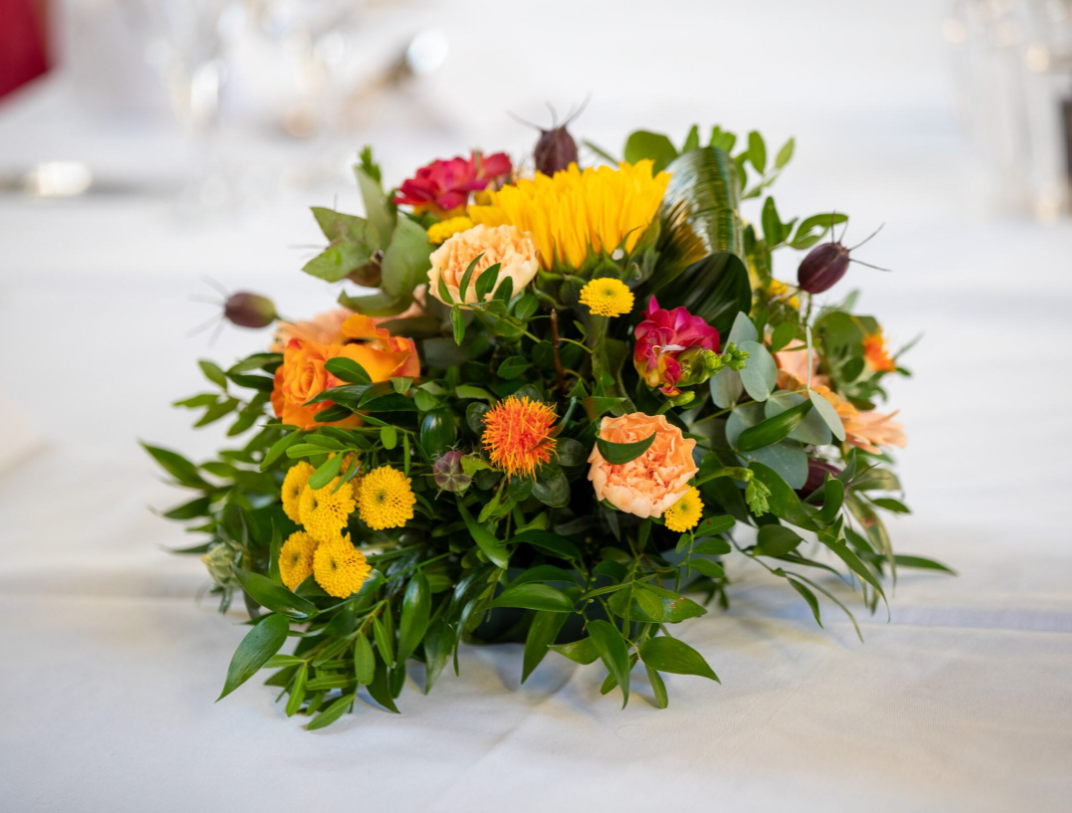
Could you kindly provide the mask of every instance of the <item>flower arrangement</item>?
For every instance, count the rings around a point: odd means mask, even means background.
[[[353,710],[359,690],[391,712],[407,680],[407,660],[423,663],[423,690],[429,691],[464,643],[523,642],[522,681],[549,655],[606,667],[603,693],[619,691],[625,704],[640,663],[659,707],[668,703],[665,673],[719,679],[705,658],[677,635],[677,624],[729,604],[734,560],[755,564],[787,583],[821,624],[821,596],[854,618],[839,593],[857,592],[872,614],[886,599],[884,580],[902,566],[949,570],[931,559],[895,554],[882,515],[906,513],[890,451],[907,442],[896,413],[879,410],[889,376],[908,375],[875,318],[855,312],[856,296],[820,301],[858,262],[843,244],[848,215],[828,212],[784,221],[768,191],[794,154],[792,139],[768,162],[765,141],[754,131],[743,141],[716,126],[704,145],[694,126],[680,150],[666,136],[641,130],[628,137],[622,162],[593,147],[604,163],[580,169],[573,137],[562,127],[541,134],[533,171],[524,172],[501,153],[433,162],[389,192],[368,148],[355,168],[366,216],[313,208],[328,245],[303,270],[328,284],[356,282],[365,292],[341,291],[338,308],[305,321],[281,321],[270,299],[250,292],[229,296],[224,316],[237,326],[275,329],[264,350],[225,368],[204,360],[200,366],[215,389],[176,404],[203,411],[197,427],[234,415],[228,436],[252,436],[200,465],[161,447],[145,447],[172,478],[197,496],[165,514],[208,538],[186,552],[202,554],[223,612],[241,595],[251,624],[228,669],[221,698],[265,668],[289,715],[305,715],[315,730]],[[773,278],[773,256],[804,251],[795,284]],[[763,198],[755,221],[742,220],[741,205]]]

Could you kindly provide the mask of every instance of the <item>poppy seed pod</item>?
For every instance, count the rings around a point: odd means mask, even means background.
[[[238,292],[229,296],[225,303],[224,310],[224,317],[234,325],[249,328],[263,328],[272,324],[277,318],[276,308],[272,300],[261,295],[247,292]]]
[[[850,250],[840,243],[832,242],[822,244],[812,249],[801,262],[798,271],[798,287],[812,294],[825,292],[836,284],[846,273],[850,260]]]
[[[578,149],[575,141],[563,125],[549,130],[541,130],[541,134],[534,149],[534,157],[536,170],[546,175],[552,175],[556,172],[567,168],[570,164],[578,162]]]
[[[436,484],[439,488],[449,492],[460,492],[465,490],[471,482],[471,477],[465,474],[462,464],[463,453],[459,451],[451,451],[441,456],[433,465],[433,473]]]

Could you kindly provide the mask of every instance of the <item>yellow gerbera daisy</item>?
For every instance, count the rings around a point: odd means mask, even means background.
[[[315,470],[313,466],[306,461],[301,461],[290,468],[283,482],[281,493],[282,504],[285,514],[295,523],[300,523],[300,501],[308,480]]]
[[[523,179],[488,193],[490,204],[469,206],[469,215],[474,223],[495,226],[510,224],[531,234],[537,248],[541,265],[546,270],[552,269],[556,261],[573,268],[579,268],[590,252],[611,254],[620,247],[630,253],[653,220],[671,177],[663,171],[652,177],[652,160],[643,160],[634,164],[620,163],[617,169],[607,166],[580,170],[575,163],[551,177],[538,172],[531,180]]]
[[[389,466],[381,466],[368,473],[361,481],[358,492],[358,501],[360,517],[372,530],[380,530],[401,527],[415,515],[413,509],[416,499],[410,485],[411,481],[401,472]]]
[[[353,546],[348,535],[339,535],[319,544],[314,555],[313,574],[318,585],[329,595],[339,598],[346,598],[358,591],[371,572],[371,568],[364,555]]]
[[[621,280],[610,277],[605,277],[591,280],[583,287],[580,293],[580,302],[588,307],[591,313],[595,315],[610,317],[615,317],[627,314],[633,309],[635,299],[634,295]]]
[[[697,488],[691,486],[687,493],[665,512],[664,517],[666,527],[672,531],[680,533],[690,530],[698,524],[702,515],[704,505]]]
[[[318,544],[314,538],[304,531],[299,530],[290,535],[280,550],[278,564],[281,577],[283,582],[289,589],[294,590],[309,576],[313,573],[314,553]]]
[[[319,542],[324,542],[338,535],[347,524],[349,516],[355,509],[356,505],[351,484],[346,482],[335,492],[335,488],[341,479],[337,477],[320,489],[305,488],[299,504],[300,520],[309,534]]]
[[[455,234],[466,231],[474,226],[473,222],[469,217],[463,216],[446,219],[433,225],[428,228],[427,234],[430,242],[437,245],[441,244]]]

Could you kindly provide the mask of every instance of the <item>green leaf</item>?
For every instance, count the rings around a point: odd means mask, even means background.
[[[793,579],[786,577],[789,583],[807,602],[819,627],[823,628],[818,600],[814,593],[807,587]]]
[[[658,708],[663,709],[668,708],[668,693],[664,682],[659,672],[645,663],[645,668],[655,696],[655,703]]]
[[[820,519],[825,523],[832,523],[837,517],[843,505],[845,493],[844,484],[835,478],[828,478],[823,487],[824,493],[823,504],[820,510]]]
[[[764,525],[758,530],[757,540],[756,555],[775,556],[782,556],[796,548],[804,540],[798,534],[788,527],[779,525]]]
[[[325,361],[325,369],[343,381],[354,384],[372,384],[372,379],[362,365],[352,359],[344,357],[335,357]]]
[[[549,645],[553,644],[568,616],[562,613],[553,611],[538,611],[532,621],[526,639],[523,658],[522,683],[526,680],[547,654]]]
[[[427,273],[430,268],[430,257],[433,247],[427,238],[427,234],[421,226],[408,218],[403,217],[398,220],[390,244],[385,251],[382,263],[382,279],[381,284],[384,291],[393,296],[409,297],[415,287],[427,281]]]
[[[379,183],[363,168],[359,165],[354,165],[354,171],[364,205],[366,218],[368,223],[372,230],[369,236],[376,235],[377,243],[373,248],[380,249],[392,243],[392,236],[395,225],[396,216]],[[402,218],[400,222],[407,222],[408,218]]]
[[[776,352],[787,346],[795,339],[797,332],[797,326],[791,322],[783,322],[776,327],[773,332],[770,344],[770,352]]]
[[[396,448],[398,439],[398,430],[392,425],[386,425],[381,427],[380,432],[380,441],[384,448],[389,451]]]
[[[629,651],[628,646],[620,631],[607,621],[599,619],[589,621],[586,626],[589,636],[610,674],[617,682],[623,693],[623,708],[627,705],[629,696],[630,668]]]
[[[477,279],[475,286],[475,292],[477,297],[477,301],[482,302],[486,300],[489,294],[495,290],[495,286],[501,269],[501,263],[495,263],[483,272]]]
[[[213,362],[208,360],[200,360],[198,363],[203,373],[207,379],[218,386],[222,389],[226,390],[227,386],[227,379],[223,370]]]
[[[795,138],[789,138],[779,151],[776,156],[774,164],[775,169],[781,169],[789,163],[793,155],[795,147]]]
[[[286,616],[273,614],[265,617],[245,636],[231,660],[223,689],[217,701],[228,695],[245,682],[275,655],[287,639],[290,628],[290,621]]]
[[[720,538],[700,540],[692,547],[693,553],[705,555],[724,555],[729,554],[732,550],[729,542]]]
[[[439,617],[429,628],[424,640],[424,653],[426,666],[425,693],[429,692],[449,660],[456,643],[456,635],[452,627],[443,619]]]
[[[459,300],[464,303],[466,300],[466,294],[473,274],[477,265],[484,255],[482,251],[469,262],[461,280],[459,288]]]
[[[497,372],[500,378],[509,380],[517,378],[521,375],[531,366],[528,360],[524,356],[516,355],[504,359],[500,365]]]
[[[556,450],[558,461],[561,466],[574,466],[584,464],[587,460],[588,453],[585,447],[578,441],[571,438],[559,438],[557,443]]]
[[[327,708],[316,716],[311,722],[307,724],[306,729],[311,731],[319,729],[327,726],[338,720],[347,710],[356,698],[354,692],[341,697],[336,700]]]
[[[704,576],[714,579],[725,579],[725,574],[724,568],[720,564],[706,559],[692,558],[687,563],[689,567]]]
[[[142,446],[166,472],[170,474],[181,484],[192,487],[206,487],[210,485],[198,474],[196,466],[184,457],[172,451],[142,443]]]
[[[624,152],[624,161],[633,164],[645,159],[651,159],[654,163],[653,174],[663,171],[678,155],[677,151],[670,139],[666,135],[641,130],[631,133],[626,142]]]
[[[751,451],[775,444],[785,439],[804,419],[812,406],[811,402],[806,401],[744,430],[737,439],[737,448],[742,451]]]
[[[688,645],[678,639],[660,636],[661,637],[650,638],[640,646],[640,656],[645,664],[663,672],[686,675],[696,675],[720,682],[717,676],[700,653]]]
[[[330,283],[340,282],[351,273],[370,263],[373,251],[366,244],[350,241],[341,241],[330,246],[321,253],[306,263],[302,268],[305,273]]]
[[[589,665],[600,657],[599,652],[593,640],[589,636],[576,641],[559,645],[550,645],[549,649],[581,665]]]
[[[344,292],[339,295],[338,300],[339,304],[353,311],[370,316],[382,317],[395,316],[405,311],[412,304],[412,298],[408,295],[392,294],[381,290],[374,293],[360,296],[352,296]]]
[[[308,664],[302,660],[294,679],[294,683],[290,687],[288,700],[285,709],[286,716],[291,717],[299,710],[305,698],[308,675]]]
[[[746,310],[737,313],[733,320],[731,328],[726,340],[727,343],[734,343],[738,345],[746,341],[756,342],[758,338],[758,332],[755,325],[749,317]]]
[[[469,532],[478,546],[484,553],[496,566],[504,569],[508,566],[509,555],[504,545],[496,536],[475,520],[463,504],[459,500],[457,507]]]
[[[893,558],[898,566],[913,568],[937,570],[953,575],[957,575],[956,571],[937,561],[928,558],[912,555],[907,555],[895,554]]]
[[[733,407],[738,401],[743,391],[743,383],[739,372],[725,367],[709,380],[709,386],[713,401],[721,409],[728,409]]]
[[[398,662],[403,664],[418,647],[428,628],[431,610],[431,594],[427,578],[419,569],[410,580],[403,598],[398,647]]]
[[[769,398],[774,388],[777,378],[778,368],[772,356],[763,345],[755,341],[744,341],[739,343],[739,348],[749,353],[750,357],[745,361],[745,366],[739,373],[744,388],[751,398],[757,401],[764,401]]]
[[[341,213],[334,210],[322,207],[311,207],[312,212],[324,236],[331,242],[339,240],[347,240],[370,245],[379,246],[379,235],[373,230],[365,219],[357,216]]]
[[[453,331],[453,337],[456,344],[460,346],[464,339],[466,326],[462,312],[459,305],[455,304],[451,306],[450,315],[450,319]]]
[[[570,489],[569,482],[559,466],[552,464],[546,464],[537,471],[536,480],[533,486],[532,495],[541,502],[551,507],[560,508],[566,507],[569,503],[570,497]]]
[[[846,436],[843,423],[835,409],[827,400],[817,393],[809,391],[810,402],[814,407],[834,436],[840,441],[844,441]]]
[[[377,658],[375,673],[373,681],[368,687],[369,694],[379,704],[393,713],[400,713],[395,703],[389,687],[387,667],[382,659]]]
[[[307,482],[307,487],[317,490],[327,486],[334,478],[338,476],[343,460],[343,454],[336,454],[317,468],[315,472],[310,476]]]
[[[256,602],[270,611],[301,620],[317,616],[318,610],[310,601],[297,595],[263,575],[244,570],[232,564],[231,568],[245,592]]]
[[[379,651],[380,659],[386,666],[393,666],[395,662],[393,639],[391,634],[387,630],[380,617],[376,616],[373,620],[373,634]]]
[[[868,583],[882,598],[888,609],[888,604],[881,584],[870,567],[861,560],[844,542],[832,539],[828,533],[819,534],[820,541],[833,552],[855,573],[864,581]]]
[[[524,322],[529,320],[537,311],[539,307],[539,300],[534,294],[525,294],[518,300],[513,309],[514,316],[518,319]]]
[[[871,501],[875,506],[894,513],[907,514],[911,513],[910,509],[903,503],[893,498],[873,498]],[[170,516],[170,513],[165,516]]]
[[[605,440],[600,437],[596,441],[600,453],[607,462],[613,465],[621,465],[641,457],[650,447],[656,438],[654,433],[643,440],[629,443],[616,443]]]
[[[575,543],[553,532],[542,530],[528,530],[515,535],[510,541],[514,543],[527,543],[558,558],[580,562],[583,558],[582,553]]]
[[[661,207],[658,272],[636,288],[637,299],[644,302],[651,294],[657,294],[660,305],[665,308],[684,307],[724,333],[728,330],[736,313],[750,311],[753,293],[745,264],[741,221],[738,209],[739,184],[735,165],[726,153],[716,148],[704,147],[682,154],[667,168],[672,176]]]
[[[356,679],[359,684],[368,685],[373,682],[375,671],[375,655],[370,642],[365,634],[361,634],[354,640],[354,666]]]
[[[761,135],[756,131],[751,131],[748,135],[748,154],[749,160],[752,165],[761,175],[765,173],[766,167],[766,150],[765,143]]]
[[[574,601],[564,593],[548,585],[535,582],[530,582],[510,587],[503,591],[491,604],[491,608],[508,607],[538,610],[556,613],[569,613],[574,611]]]
[[[693,124],[688,133],[682,148],[682,153],[687,152],[691,150],[696,149],[700,146],[699,132],[698,125]]]

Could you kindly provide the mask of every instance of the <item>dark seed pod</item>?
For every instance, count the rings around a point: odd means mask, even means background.
[[[799,495],[806,497],[822,486],[828,473],[831,477],[835,477],[840,473],[840,469],[829,463],[821,460],[808,459],[808,471],[806,481],[804,485],[798,492]]]
[[[463,451],[451,451],[441,456],[434,464],[433,469],[434,480],[439,488],[451,492],[460,492],[465,490],[471,482],[471,477],[465,474],[462,465]]]
[[[537,171],[551,176],[556,172],[568,168],[569,164],[578,162],[578,149],[575,141],[564,125],[548,130],[541,130],[541,134],[534,149],[534,160]]]
[[[835,285],[846,273],[850,260],[850,250],[838,242],[820,244],[809,252],[802,261],[798,269],[798,287],[814,295],[825,292]]]
[[[272,300],[264,296],[248,292],[237,292],[227,298],[224,308],[224,317],[234,325],[249,328],[263,328],[272,324],[277,318],[276,308]]]

